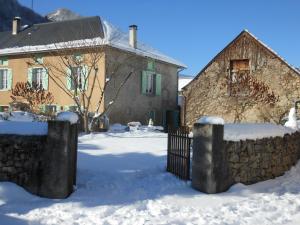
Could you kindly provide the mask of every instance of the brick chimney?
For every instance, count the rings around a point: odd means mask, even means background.
[[[21,26],[21,18],[19,17],[14,17],[12,24],[12,35],[17,35],[20,30]]]
[[[134,48],[137,48],[137,25],[130,25],[129,28],[129,45]]]

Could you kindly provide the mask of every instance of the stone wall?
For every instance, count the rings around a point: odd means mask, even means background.
[[[300,133],[296,132],[291,135],[287,134],[283,137],[273,137],[254,140],[248,140],[236,142],[230,141],[223,141],[223,148],[227,153],[230,174],[235,183],[251,184],[262,181],[274,178],[282,175],[294,165],[295,165],[299,158],[300,150]]]
[[[300,89],[298,88],[300,84],[300,78],[299,74],[267,49],[246,32],[245,32],[235,40],[211,61],[187,87],[183,93],[185,97],[184,113],[182,121],[191,128],[198,118],[205,116],[218,116],[224,118],[227,123],[234,122],[236,115],[236,111],[241,110],[239,105],[235,99],[230,97],[226,83],[226,79],[229,75],[230,65],[231,60],[242,59],[249,59],[250,67],[250,75],[263,82],[270,87],[270,91],[274,92],[276,96],[279,96],[279,101],[273,106],[262,104],[255,105],[246,109],[241,115],[242,119],[240,122],[269,122],[278,123],[285,114],[287,114],[295,101],[300,99]]]
[[[282,137],[273,137],[254,140],[229,141],[223,140],[224,126],[222,125],[201,124],[195,123],[193,130],[193,151],[192,174],[192,186],[196,189],[206,193],[216,193],[225,191],[232,185],[236,183],[251,184],[261,181],[269,180],[282,175],[300,160],[300,133],[296,132],[292,134],[287,134]]]
[[[77,149],[77,125],[72,125],[68,122],[64,121],[48,121],[48,135],[40,136],[12,135],[0,135],[0,181],[8,181],[13,182],[23,187],[28,191],[39,196],[50,198],[67,198],[73,191],[73,187],[76,183],[76,171]]]

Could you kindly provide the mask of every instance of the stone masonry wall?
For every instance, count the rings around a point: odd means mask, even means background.
[[[274,178],[282,175],[298,162],[300,151],[300,133],[296,132],[291,135],[287,134],[283,137],[273,137],[254,140],[242,140],[238,142],[228,141],[223,141],[223,145],[224,149],[227,153],[230,174],[233,179],[234,183],[252,184],[258,182]]]
[[[235,183],[251,184],[262,181],[268,180],[282,175],[300,160],[300,132],[296,132],[292,134],[287,134],[282,137],[272,137],[253,140],[228,141],[223,140],[224,134],[224,125],[218,125],[195,123],[193,129],[193,150],[192,173],[192,187],[202,192],[209,193],[217,193],[226,191]]]
[[[183,93],[185,97],[185,102],[183,119],[184,123],[190,127],[202,116],[218,116],[223,118],[227,123],[234,122],[235,116],[235,108],[239,106],[234,99],[230,98],[227,86],[225,85],[226,79],[229,75],[230,64],[231,60],[242,59],[249,59],[250,67],[250,75],[269,86],[270,90],[274,92],[276,96],[279,96],[279,100],[275,105],[271,106],[264,104],[259,104],[248,108],[242,115],[242,122],[266,122],[279,123],[283,116],[287,114],[290,108],[293,107],[293,103],[300,98],[300,89],[298,88],[300,84],[300,76],[277,57],[270,53],[265,47],[261,45],[246,33],[245,33],[218,55],[189,85]]]
[[[48,134],[43,136],[9,135],[0,135],[0,181],[8,181],[13,182],[21,186],[31,193],[42,197],[53,198],[67,198],[73,191],[73,187],[76,183],[77,142],[78,138],[77,124],[73,125],[65,121],[48,121]]]
[[[41,168],[41,157],[46,141],[46,136],[29,136],[7,135],[0,135],[0,181],[11,181],[21,186],[29,187],[33,185],[37,185],[37,181],[30,178],[35,177],[34,174],[38,175]]]

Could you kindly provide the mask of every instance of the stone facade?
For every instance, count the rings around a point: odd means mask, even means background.
[[[243,114],[243,119],[239,122],[270,122],[279,123],[282,118],[289,110],[293,106],[294,102],[300,98],[300,92],[299,88],[300,82],[300,72],[295,69],[288,64],[275,53],[266,46],[247,31],[243,31],[240,35],[218,54],[198,75],[191,83],[184,88],[183,94],[185,98],[184,111],[182,120],[187,125],[192,127],[196,120],[205,115],[214,116],[219,116],[225,119],[226,122],[234,122],[235,112],[236,102],[229,97],[228,87],[224,83],[226,84],[226,77],[230,76],[231,62],[235,60],[249,60],[249,69],[250,75],[263,82],[270,87],[270,91],[273,91],[276,96],[279,96],[279,101],[273,106],[268,106],[261,103],[247,109]]]
[[[77,142],[78,136],[77,125],[72,125],[68,122],[62,121],[48,121],[48,135],[41,136],[7,135],[0,135],[0,181],[8,181],[13,182],[21,186],[31,193],[42,197],[53,198],[67,198],[73,191],[73,185],[76,185],[76,172],[77,150]]]
[[[287,134],[283,137],[266,138],[255,140],[248,140],[236,142],[230,141],[223,141],[223,147],[227,154],[229,165],[229,171],[235,183],[252,184],[257,182],[275,178],[282,175],[292,167],[298,161],[300,154],[300,133],[296,132],[291,135]]]

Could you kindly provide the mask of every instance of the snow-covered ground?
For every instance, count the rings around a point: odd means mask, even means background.
[[[183,182],[165,171],[166,161],[167,138],[166,134],[144,129],[136,132],[113,132],[98,134],[83,135],[79,139],[78,168],[77,190],[66,200],[53,200],[41,198],[31,195],[13,183],[4,182],[0,183],[0,224],[6,225],[13,224],[85,224],[89,225],[96,224],[201,224],[261,224],[300,224],[300,163],[285,175],[276,179],[249,186],[245,186],[241,184],[234,185],[227,193],[209,195],[198,192],[192,189],[189,183]]]

